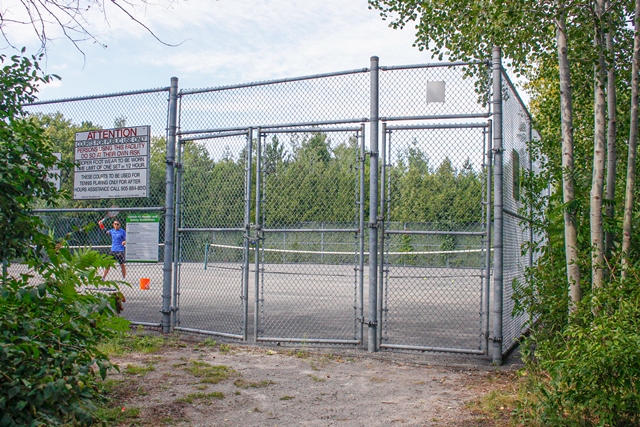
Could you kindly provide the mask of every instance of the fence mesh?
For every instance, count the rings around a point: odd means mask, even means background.
[[[413,346],[477,350],[481,348],[481,307],[484,271],[486,256],[483,236],[486,231],[484,202],[486,198],[486,174],[484,166],[486,127],[465,128],[461,124],[459,128],[427,129],[393,128],[388,131],[387,157],[384,163],[386,177],[385,192],[388,203],[386,211],[383,304],[383,345],[409,344]]]
[[[113,205],[121,208],[116,217],[105,221],[106,228],[111,228],[113,220],[119,220],[125,230],[132,215],[157,213],[159,217],[158,261],[149,263],[127,262],[126,282],[132,284],[121,286],[127,300],[123,315],[129,319],[137,322],[158,324],[160,320],[164,251],[164,222],[167,121],[168,101],[168,89],[155,89],[133,93],[105,95],[72,100],[61,100],[27,106],[25,109],[43,125],[54,146],[55,151],[60,152],[63,160],[76,162],[75,141],[76,132],[144,125],[150,126],[150,138],[145,142],[148,146],[144,147],[137,143],[135,149],[141,152],[129,156],[121,153],[117,157],[148,164],[149,170],[147,181],[141,176],[137,177],[124,164],[112,163],[109,158],[102,156],[110,146],[116,153],[116,145],[94,147],[106,150],[87,152],[93,156],[87,162],[87,180],[100,187],[148,186],[148,197],[136,198],[108,198],[85,200],[73,200],[74,188],[74,170],[61,170],[61,189],[70,196],[61,203],[58,211],[47,211],[38,213],[57,239],[65,237],[71,249],[90,247],[106,254],[111,250],[111,238],[96,226],[98,221],[103,218]],[[120,268],[113,268],[108,275],[109,280],[122,280]],[[26,272],[26,266],[14,262],[9,272]],[[141,277],[150,279],[149,290],[142,290],[139,285]],[[135,150],[123,146],[119,151],[131,151]],[[78,209],[95,209],[89,213]],[[160,208],[151,211],[142,208]],[[148,157],[143,154],[149,149]]]
[[[194,141],[183,141],[181,145],[180,197],[179,238],[180,244],[178,294],[178,327],[219,332],[241,337],[243,333],[244,312],[243,299],[245,259],[247,255],[244,249],[245,203],[249,196],[246,192],[246,174],[249,158],[248,133]]]
[[[525,323],[528,319],[526,314],[514,316],[513,311],[515,303],[513,298],[514,292],[518,287],[525,286],[525,269],[531,266],[530,254],[522,251],[523,245],[533,237],[530,233],[531,228],[528,219],[532,216],[525,204],[524,191],[521,185],[524,172],[532,168],[532,164],[529,154],[529,143],[532,136],[531,121],[527,111],[505,73],[503,77],[502,91],[503,109],[503,192],[504,219],[503,232],[503,266],[503,286],[504,290],[503,303],[503,351],[510,349],[516,340],[521,336]]]
[[[258,127],[262,126],[331,121],[360,121],[369,116],[369,90],[370,80],[368,69],[350,72],[331,74],[319,77],[311,77],[281,81],[256,83],[244,85],[181,92],[181,132],[186,133],[197,130]]]
[[[469,76],[470,67],[481,69],[486,66],[479,64],[467,65],[439,64],[431,66],[393,67],[381,67],[380,80],[380,117],[388,118],[427,116],[486,115],[490,112],[486,95],[489,91],[483,90],[489,73],[483,73],[481,78]]]
[[[264,136],[259,172],[261,180],[260,258],[259,337],[284,337],[301,339],[348,340],[359,340],[357,324],[358,270],[360,177],[363,172],[359,162],[361,150],[359,128],[348,130],[333,130],[326,128],[311,132],[267,132]]]
[[[176,199],[177,261],[172,295],[175,327],[244,339],[253,332],[258,340],[366,344],[362,331],[368,315],[362,302],[368,299],[368,287],[363,287],[369,254],[369,215],[369,197],[382,190],[383,248],[380,297],[383,347],[479,352],[483,348],[487,296],[484,284],[492,266],[486,240],[492,219],[487,217],[487,171],[485,163],[490,115],[487,72],[471,79],[470,70],[483,70],[485,64],[441,64],[379,68],[379,91],[374,91],[373,70],[366,69],[243,85],[183,91],[179,92],[179,158],[176,164],[167,161],[168,88],[40,103],[25,107],[44,126],[64,160],[78,160],[74,139],[77,132],[150,125],[147,178],[122,175],[121,164],[89,150],[84,164],[93,167],[84,179],[108,182],[103,185],[147,187],[148,197],[113,197],[65,201],[60,209],[36,211],[57,237],[65,236],[72,249],[87,246],[107,252],[110,238],[94,226],[113,205],[120,209],[117,218],[128,225],[139,213],[160,213],[157,263],[128,263],[125,316],[140,323],[159,324],[162,314],[163,261],[165,234],[165,193],[169,172],[177,171]],[[519,177],[532,166],[528,154],[531,121],[513,86],[506,78],[503,82],[504,236],[504,273],[503,350],[508,350],[521,334],[526,317],[513,317],[513,286],[524,286],[524,273],[531,257],[521,253],[522,244],[532,238]],[[381,190],[370,186],[370,171],[364,131],[375,95],[379,102],[379,117],[402,126],[384,126],[387,144],[383,161]],[[83,191],[74,186],[74,170],[62,171],[61,187],[71,194]],[[138,289],[140,278],[150,278],[150,290]],[[9,267],[12,275],[26,268],[16,261]],[[109,278],[120,278],[114,269]]]

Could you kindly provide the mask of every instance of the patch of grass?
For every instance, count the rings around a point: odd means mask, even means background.
[[[292,396],[283,396],[278,400],[285,401],[286,401],[294,399],[294,397]]]
[[[143,376],[147,374],[148,372],[155,371],[155,366],[153,365],[142,366],[129,364],[125,367],[124,372],[125,374],[130,375]]]
[[[264,380],[257,382],[247,382],[243,379],[239,379],[234,382],[235,387],[246,389],[251,388],[263,388],[273,384],[275,384],[276,383],[270,380]]]
[[[125,382],[125,380],[124,380],[105,379],[105,380],[100,383],[99,383],[102,393],[107,394],[113,393],[116,390],[120,389]]]
[[[130,380],[117,380],[109,379],[98,383],[101,395],[104,397],[97,402],[97,409],[95,413],[95,417],[107,425],[118,425],[125,423],[132,426],[137,425],[136,421],[140,416],[140,408],[134,407],[123,407],[122,401],[125,401],[132,392],[132,384]]]
[[[227,344],[221,343],[219,346],[219,352],[222,354],[229,354],[232,350],[231,346],[230,346]]]
[[[134,407],[129,408],[115,407],[105,407],[103,408],[99,408],[96,412],[96,417],[99,419],[112,425],[118,424],[126,422],[130,422],[139,418],[140,416],[140,408]]]
[[[113,337],[102,341],[99,345],[100,352],[101,351],[109,356],[120,356],[135,352],[149,354],[158,352],[161,348],[167,344],[167,339],[161,336],[133,333],[120,333]]]
[[[216,384],[229,378],[237,372],[225,365],[212,365],[206,362],[198,361],[193,361],[184,369],[197,378],[202,378],[201,383],[207,383]]]
[[[217,343],[216,340],[210,339],[212,338],[208,338],[198,344],[199,347],[215,347]]]
[[[241,395],[241,392],[238,390],[237,389],[234,393],[234,395]]]
[[[313,375],[309,374],[309,377],[315,381],[316,382],[326,382],[326,379],[321,377],[317,377]]]
[[[489,391],[473,401],[467,403],[466,407],[493,425],[497,423],[496,425],[509,425],[513,422],[512,417],[520,397],[518,384],[514,373],[503,373],[501,374],[491,375],[486,378],[485,384],[489,384]]]
[[[214,392],[210,393],[196,393],[190,394],[184,397],[176,400],[178,401],[187,403],[191,404],[197,401],[210,401],[213,399],[217,399],[219,400],[224,399],[225,395],[221,392]]]
[[[310,357],[310,354],[308,350],[304,349],[292,349],[287,352],[288,356],[293,356],[302,359],[306,359]]]

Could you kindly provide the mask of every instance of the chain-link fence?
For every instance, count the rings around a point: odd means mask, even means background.
[[[60,188],[71,196],[54,209],[36,207],[35,211],[57,239],[64,238],[71,249],[89,247],[106,254],[112,250],[112,239],[105,231],[114,228],[113,223],[119,222],[122,229],[133,230],[142,219],[154,221],[158,230],[157,242],[148,259],[142,260],[128,248],[129,259],[126,264],[126,277],[119,267],[110,269],[108,280],[124,280],[132,285],[120,287],[126,298],[126,316],[135,322],[156,326],[161,322],[165,222],[166,154],[169,87],[150,90],[36,103],[26,106],[26,110],[44,126],[55,150],[60,153],[63,160],[77,163],[75,170],[60,170]],[[15,261],[9,268],[10,272],[27,272],[27,267]],[[98,228],[98,222],[104,218],[105,229]]]
[[[508,77],[503,71],[502,75],[503,135],[502,143],[504,172],[503,179],[503,205],[504,219],[503,234],[504,255],[503,278],[504,282],[503,309],[503,351],[510,349],[520,337],[528,317],[526,313],[515,317],[513,313],[515,303],[513,296],[518,288],[526,285],[525,276],[525,269],[532,266],[533,260],[531,251],[524,250],[524,244],[534,239],[531,223],[532,214],[525,202],[525,189],[521,187],[525,171],[530,170],[534,167],[530,155],[530,144],[532,137],[531,117]]]
[[[66,235],[69,246],[110,250],[109,237],[94,225],[110,211],[126,226],[139,223],[141,214],[159,214],[157,255],[152,263],[127,262],[125,317],[140,323],[243,340],[289,343],[348,344],[377,349],[427,350],[489,354],[492,340],[495,361],[520,337],[525,319],[512,317],[512,286],[524,286],[524,269],[532,263],[528,254],[521,255],[521,245],[532,238],[524,200],[519,197],[521,172],[532,167],[527,153],[531,133],[529,116],[511,83],[502,77],[500,59],[494,59],[492,78],[490,64],[434,64],[380,68],[375,56],[367,69],[215,88],[177,91],[177,78],[170,88],[31,104],[26,109],[45,125],[64,159],[77,162],[76,171],[62,171],[62,188],[77,196],[59,208],[35,210],[59,238]],[[125,129],[151,129],[146,140],[123,140]],[[491,78],[501,86],[500,97],[491,94]],[[15,262],[11,267],[15,273],[24,267]],[[494,181],[503,189],[492,193]]]

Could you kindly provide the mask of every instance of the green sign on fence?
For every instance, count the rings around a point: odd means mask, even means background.
[[[127,235],[126,242],[126,257],[127,261],[136,262],[158,262],[159,258],[159,226],[160,216],[156,213],[146,213],[142,214],[131,214],[127,216],[126,231]]]

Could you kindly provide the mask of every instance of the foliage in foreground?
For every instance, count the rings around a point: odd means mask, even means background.
[[[35,100],[39,83],[48,82],[50,77],[42,74],[35,57],[29,58],[17,55],[9,59],[0,54],[0,195],[0,259],[3,263],[0,292],[0,427],[72,424],[89,425],[95,422],[93,399],[98,396],[96,377],[104,377],[112,366],[106,356],[97,349],[100,338],[127,327],[127,321],[117,317],[118,301],[97,291],[99,286],[116,287],[114,282],[102,282],[96,270],[113,263],[111,259],[90,250],[70,252],[64,241],[56,242],[45,232],[42,221],[32,214],[32,207],[37,203],[54,206],[62,196],[48,180],[48,170],[57,162],[42,127],[22,110],[22,104]],[[14,277],[9,274],[10,261],[19,259],[29,267],[30,273]]]
[[[116,300],[108,295],[93,291],[101,281],[94,266],[111,262],[105,256],[92,251],[72,253],[66,249],[53,248],[48,249],[49,262],[32,265],[41,279],[38,284],[33,284],[36,279],[30,275],[23,275],[19,278],[7,278],[0,294],[0,364],[3,368],[0,378],[0,410],[3,414],[0,426],[43,425],[57,425],[63,422],[73,421],[83,425],[90,425],[95,421],[93,413],[96,409],[92,401],[97,395],[96,381],[98,376],[104,379],[108,370],[113,367],[106,356],[97,347],[101,338],[127,328],[128,322],[116,316]]]
[[[584,297],[573,313],[567,318],[566,312],[552,310],[538,311],[539,320],[525,348],[526,368],[529,374],[523,385],[524,389],[515,418],[527,425],[554,426],[634,426],[640,424],[640,273],[636,267],[625,281],[611,280],[606,288],[595,289]],[[559,277],[556,283],[562,289],[563,278]],[[542,292],[549,296],[549,289],[537,288]],[[554,306],[568,305],[566,293],[564,303]]]

